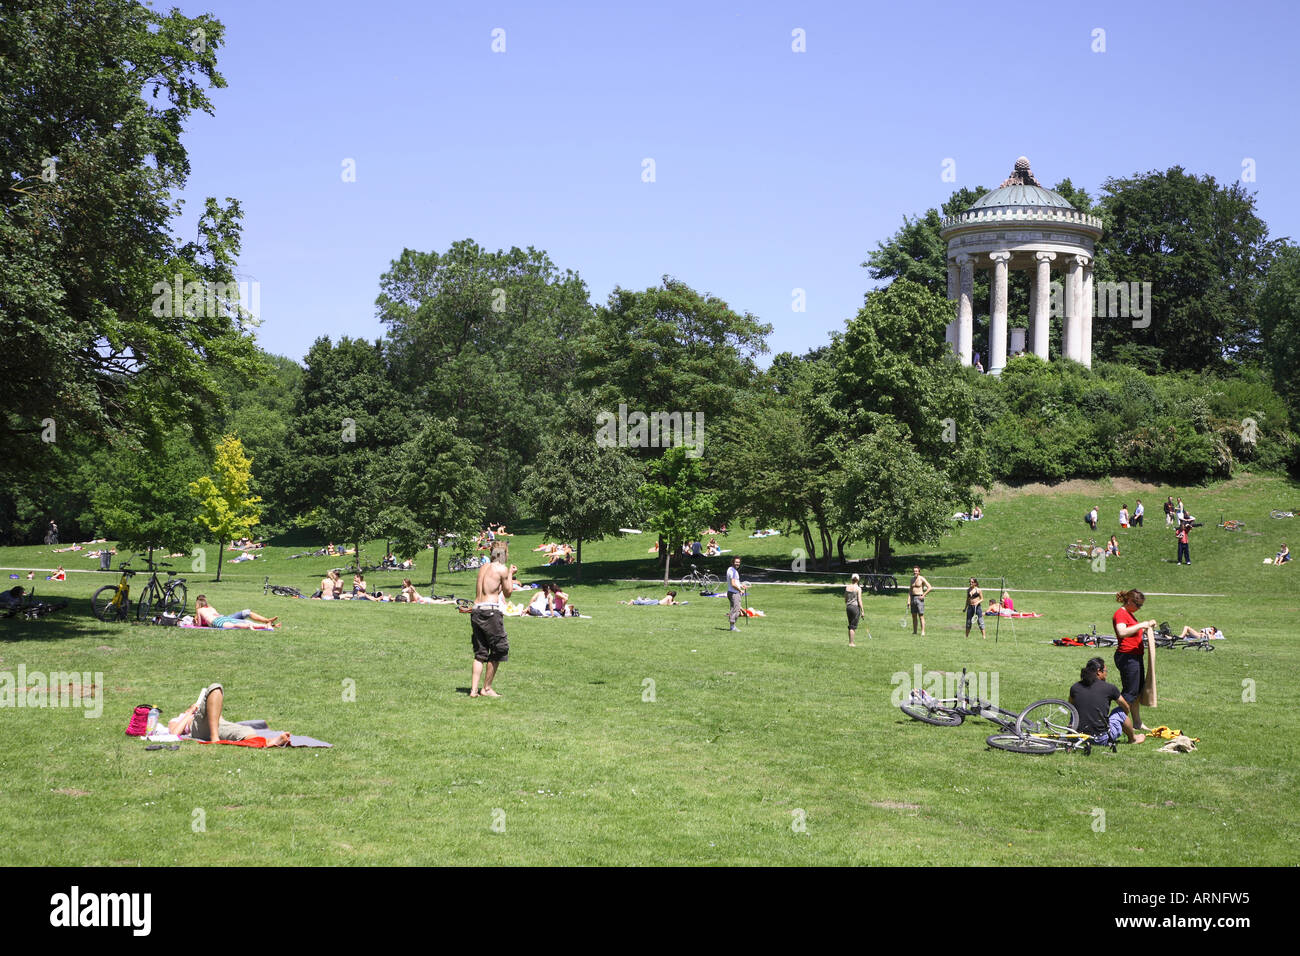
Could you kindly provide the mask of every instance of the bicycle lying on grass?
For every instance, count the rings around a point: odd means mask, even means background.
[[[1224,530],[1236,532],[1245,530],[1245,523],[1241,521],[1232,519],[1224,521],[1223,520],[1216,526]]]
[[[1081,558],[1094,559],[1104,555],[1104,549],[1096,545],[1095,539],[1089,539],[1088,545],[1084,545],[1081,540],[1066,546],[1066,557],[1072,560]]]
[[[1115,636],[1097,633],[1096,625],[1092,624],[1089,633],[1080,633],[1071,638],[1063,638],[1052,642],[1059,645],[1066,646],[1073,645],[1095,647],[1108,647],[1115,646],[1118,642]]]
[[[20,616],[29,620],[35,620],[48,614],[66,608],[69,602],[65,600],[54,603],[36,600],[35,589],[24,595],[22,604],[13,604],[6,606],[0,614],[0,618],[10,619]]]
[[[1061,699],[1045,699],[1037,701],[1020,711],[1011,711],[978,697],[972,697],[966,692],[970,679],[964,667],[954,698],[935,698],[922,690],[913,688],[908,699],[899,704],[900,709],[913,719],[936,726],[959,726],[967,716],[977,716],[998,724],[1006,732],[1018,734],[1022,725],[1029,731],[1045,730],[1047,718],[1058,719],[1061,713],[1073,714],[1077,725],[1077,714],[1071,704]]]
[[[1293,518],[1300,514],[1300,509],[1294,510],[1275,510],[1270,512],[1270,517],[1274,519],[1280,519]]]
[[[272,594],[289,597],[306,599],[306,597],[297,587],[277,585],[270,585],[269,580],[269,576],[264,578],[264,594]]]
[[[1208,636],[1196,637],[1182,637],[1173,635],[1171,626],[1166,622],[1161,622],[1156,629],[1154,643],[1157,648],[1166,649],[1173,649],[1177,648],[1207,651],[1214,651],[1215,647]]]

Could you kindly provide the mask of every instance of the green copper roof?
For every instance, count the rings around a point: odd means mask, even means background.
[[[973,209],[1006,206],[1036,206],[1072,209],[1071,204],[1061,195],[1037,185],[1016,183],[1012,185],[1005,185],[991,191],[980,198],[969,208]]]

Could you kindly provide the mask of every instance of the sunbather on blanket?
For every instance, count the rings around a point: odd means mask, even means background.
[[[650,597],[637,597],[630,601],[620,601],[621,604],[632,606],[643,606],[655,605],[670,606],[680,604],[676,600],[677,591],[668,591],[665,597],[661,599],[657,599]]]
[[[253,629],[261,625],[278,626],[278,617],[267,618],[248,609],[243,610],[230,615],[220,615],[208,602],[205,595],[198,595],[195,600],[194,619],[199,626],[229,629]]]
[[[219,740],[241,741],[261,734],[250,727],[225,720],[222,716],[224,693],[221,683],[214,683],[202,690],[196,703],[168,722],[168,732],[178,736],[189,734],[195,739],[209,742]],[[289,747],[291,733],[284,732],[266,742],[268,746]]]

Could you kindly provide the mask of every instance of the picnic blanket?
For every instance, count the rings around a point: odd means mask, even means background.
[[[251,628],[218,628],[208,627],[191,623],[181,623],[176,626],[183,628],[200,629],[229,630],[274,630],[274,627],[270,625],[258,625]]]
[[[275,738],[284,732],[269,729],[266,720],[257,719],[236,722],[252,729],[262,731],[259,735],[240,741],[199,741],[203,743],[209,743],[230,744],[258,748],[268,748],[268,740]],[[311,737],[300,735],[291,735],[288,747],[296,748],[331,748],[332,744]]]
[[[1014,611],[1010,610],[1004,611],[991,611],[986,611],[987,615],[998,616],[1004,618],[1039,618],[1043,616],[1040,612]]]

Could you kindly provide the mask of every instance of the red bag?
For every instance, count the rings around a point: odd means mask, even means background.
[[[151,705],[138,705],[134,710],[125,732],[127,736],[142,737],[146,736],[148,725],[148,716],[152,709]]]

